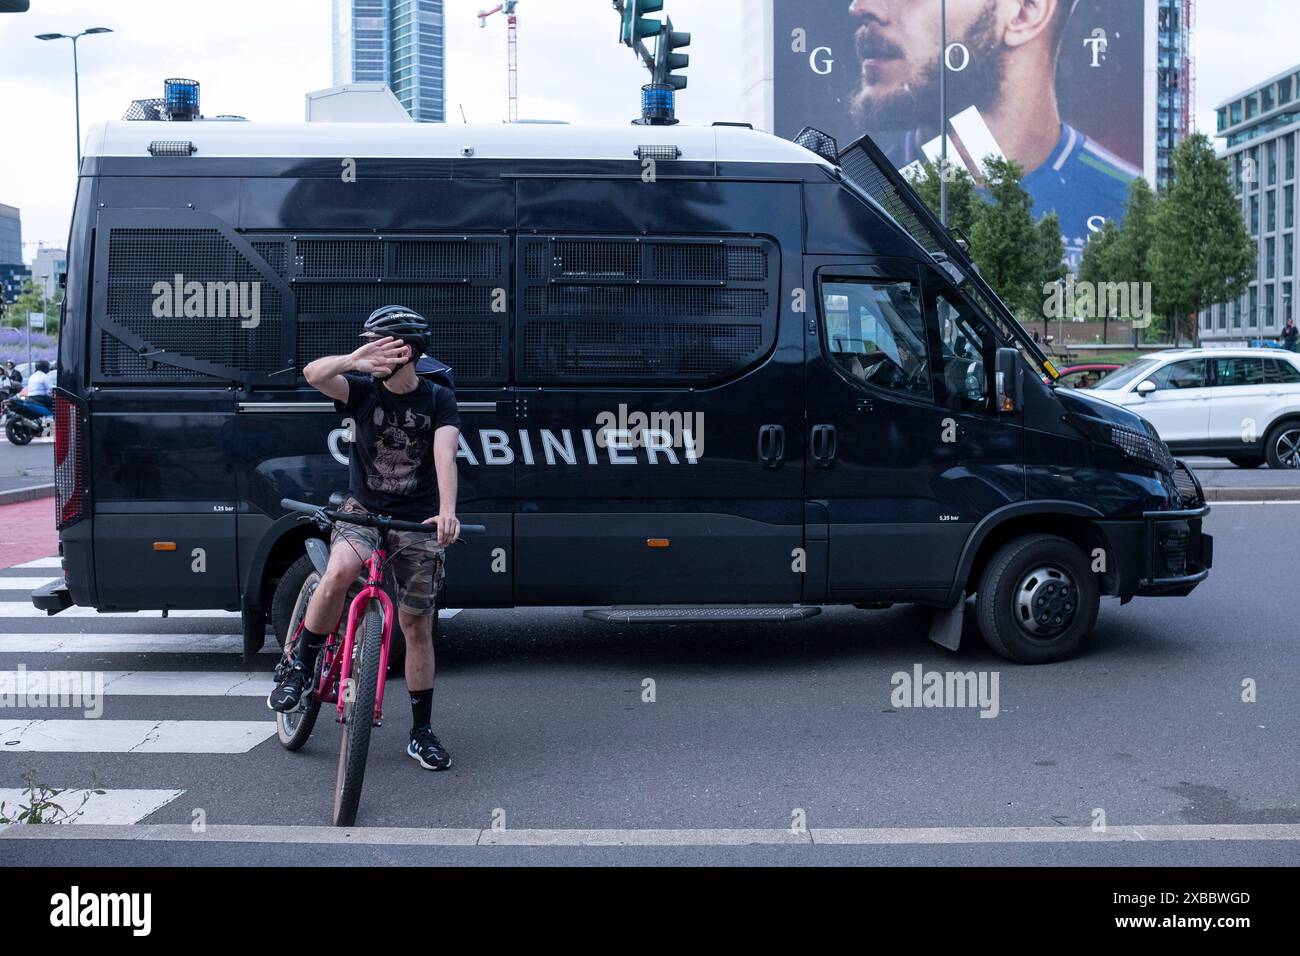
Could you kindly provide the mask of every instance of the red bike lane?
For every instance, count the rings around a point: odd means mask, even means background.
[[[6,568],[32,560],[57,555],[58,537],[55,525],[53,497],[48,497],[19,503],[0,505],[0,568]]]

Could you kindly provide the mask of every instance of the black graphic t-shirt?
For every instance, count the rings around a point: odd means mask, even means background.
[[[412,521],[422,521],[438,514],[438,487],[433,452],[434,433],[443,426],[461,426],[453,389],[422,379],[412,392],[399,395],[382,386],[371,375],[344,374],[350,388],[346,402],[335,402],[339,412],[351,414],[354,420],[354,438],[350,454],[350,495],[368,509]]]

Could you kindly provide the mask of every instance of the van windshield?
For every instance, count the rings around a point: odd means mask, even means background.
[[[1157,365],[1159,361],[1152,359],[1140,359],[1113,371],[1092,387],[1097,390],[1115,390],[1120,389],[1134,380],[1143,377]]]

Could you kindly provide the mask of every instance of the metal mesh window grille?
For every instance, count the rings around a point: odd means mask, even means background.
[[[561,378],[567,381],[603,381],[617,378],[620,383],[653,382],[668,379],[705,381],[716,378],[758,359],[767,349],[762,325],[729,323],[700,325],[678,323],[580,322],[545,321],[529,323],[524,332],[524,374],[531,379]]]
[[[438,278],[495,279],[502,273],[502,248],[499,244],[473,241],[415,240],[393,242],[395,276],[406,278]]]
[[[728,377],[762,359],[775,340],[778,306],[776,247],[770,240],[749,237],[732,239],[649,237],[634,239],[615,237],[521,239],[523,266],[520,275],[517,366],[521,381],[547,383],[579,382],[700,384]]]
[[[287,251],[285,245],[281,242],[252,242],[251,244],[257,253],[265,260],[272,270],[282,277],[286,275],[287,257]]]
[[[486,286],[473,286],[461,284],[390,283],[374,284],[342,283],[314,283],[297,286],[299,314],[344,314],[353,318],[359,327],[362,320],[376,309],[388,304],[400,304],[417,311],[428,317],[444,315],[479,315],[500,320],[505,316],[493,314],[493,288]]]
[[[384,252],[383,243],[376,239],[310,239],[297,241],[296,250],[300,275],[311,277],[343,277],[380,278],[384,275]]]
[[[942,250],[942,245],[911,209],[881,169],[877,167],[865,150],[859,147],[847,149],[840,157],[843,172],[855,184],[875,200],[915,240],[928,252],[935,253]]]
[[[284,310],[283,297],[229,240],[215,229],[113,228],[108,239],[105,321],[109,332],[115,326],[142,338],[147,345],[142,356],[171,354],[201,360],[230,370],[232,379],[247,373],[268,374],[280,369],[280,331]],[[110,350],[101,357],[101,373],[117,377],[134,377],[134,372],[124,370],[131,348]]]
[[[686,317],[740,316],[761,319],[768,310],[769,300],[766,290],[694,286],[554,286],[528,288],[525,298],[525,314],[544,316],[638,316],[661,319],[667,316]]]
[[[642,273],[642,245],[634,241],[555,241],[554,246],[554,258],[557,276],[576,278],[612,278],[635,279],[640,278]]]

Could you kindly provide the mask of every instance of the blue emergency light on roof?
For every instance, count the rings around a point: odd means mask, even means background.
[[[642,108],[643,118],[650,120],[673,120],[675,109],[675,91],[672,87],[656,84],[648,84],[642,87]]]
[[[164,100],[166,109],[171,119],[175,121],[193,120],[199,117],[199,82],[189,79],[171,78],[164,81]]]

